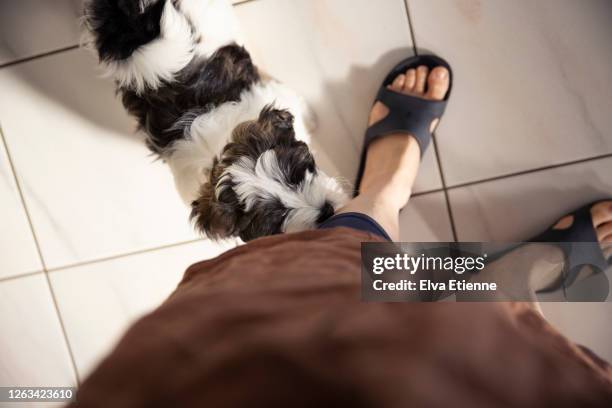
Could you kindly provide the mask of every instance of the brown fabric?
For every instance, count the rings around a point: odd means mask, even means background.
[[[361,303],[360,298],[360,242],[378,238],[344,228],[262,238],[189,268],[177,290],[161,307],[132,326],[113,352],[82,385],[73,407],[298,407],[316,406],[391,407],[612,407],[612,370],[609,365],[564,338],[526,305],[517,303],[439,304]]]

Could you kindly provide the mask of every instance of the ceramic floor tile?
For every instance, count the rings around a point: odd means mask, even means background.
[[[354,180],[363,136],[372,101],[383,78],[395,63],[413,52],[403,0],[388,0],[383,4],[367,0],[256,0],[236,7],[247,46],[256,61],[266,72],[290,85],[304,96],[317,115],[318,126],[313,143],[321,166],[332,174],[342,176],[351,184]],[[440,188],[440,180],[432,148],[425,157],[415,192]]]
[[[612,197],[612,157],[527,174],[449,190],[450,200],[459,240],[464,241],[503,241],[510,242],[523,240],[535,235],[553,223],[556,219],[588,202],[607,197]]]
[[[0,386],[73,386],[76,382],[70,359],[45,276],[43,273],[0,282],[0,326],[2,330],[0,337]]]
[[[452,242],[453,238],[445,198],[443,192],[431,193],[411,198],[409,203],[402,211],[400,215],[400,239],[404,242]]]
[[[4,254],[0,259],[0,279],[25,273],[38,271],[42,269],[34,241],[18,191],[5,149],[1,139],[0,140],[0,210],[0,225],[2,225],[2,232],[0,236],[0,253]],[[0,138],[2,134],[0,128]]]
[[[50,1],[40,0],[1,0],[0,5],[0,65],[16,60],[77,44],[80,36],[79,19],[82,8],[82,0],[54,0]]]
[[[612,196],[612,157],[525,175],[450,190],[450,199],[459,240],[464,241],[516,241],[530,237],[542,231],[563,215],[588,202]],[[599,303],[587,304],[541,303],[543,312],[550,322],[569,338],[592,349],[601,356],[612,361],[612,331],[609,324],[612,311],[612,303]]]
[[[135,124],[127,115],[115,95],[112,81],[99,78],[95,58],[83,50],[74,50],[0,70],[0,120],[20,180],[46,264],[51,268],[143,249],[190,240],[196,237],[188,220],[189,211],[179,199],[169,169],[151,155],[135,132]]]
[[[214,245],[207,241],[197,242],[91,264],[51,272],[50,277],[80,376],[84,377],[117,341],[130,324],[139,317],[158,306],[176,287],[187,267],[196,262],[216,256],[231,245]]]
[[[498,0],[407,0],[418,47],[428,49],[447,58],[453,67],[455,74],[453,95],[445,117],[437,131],[443,169],[449,185],[555,164],[612,152],[612,86],[612,48],[609,43],[612,36],[612,2],[601,0],[578,2],[569,0],[514,1]]]

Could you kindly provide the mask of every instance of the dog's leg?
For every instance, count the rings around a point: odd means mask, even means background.
[[[208,57],[221,47],[233,42],[238,44],[242,44],[241,36],[237,19],[230,0],[174,0],[177,4],[178,9],[186,16],[194,32],[195,52],[200,56]]]

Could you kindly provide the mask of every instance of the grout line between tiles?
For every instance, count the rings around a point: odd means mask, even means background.
[[[49,56],[55,55],[60,53],[76,49],[80,46],[78,45],[73,45],[61,48],[46,52],[37,54],[27,57],[8,62],[0,65],[0,69],[9,67],[23,63],[42,58]]]
[[[411,197],[417,197],[444,192],[448,207],[450,201],[448,198],[448,190],[451,190],[463,187],[475,185],[488,182],[537,172],[581,163],[601,159],[612,157],[612,153],[574,161],[538,168],[505,175],[473,181],[444,188],[432,189],[419,192],[412,194]],[[98,258],[86,261],[69,264],[51,268],[46,268],[46,272],[55,272],[76,267],[88,265],[122,258],[161,250],[189,244],[205,240],[205,238],[198,238],[191,240],[183,241],[175,243],[128,252],[123,253],[106,257]],[[26,276],[30,276],[42,272],[32,272],[26,274],[0,279],[0,281],[15,279]],[[452,209],[447,210],[452,211]]]
[[[6,152],[8,162],[10,170],[11,170],[18,194],[25,214],[27,219],[29,228],[33,238],[35,245],[43,271],[45,270],[45,263],[43,258],[41,249],[40,244],[35,233],[32,220],[29,212],[19,180],[17,177],[16,169],[10,153],[9,147],[4,135],[2,128],[0,126],[0,136],[2,140],[3,145]]]
[[[458,242],[458,237],[454,220],[452,209],[449,198],[449,196],[440,155],[435,134],[432,134],[432,142],[436,160],[442,185],[442,190],[444,193],[447,211],[449,218],[452,235],[455,242]],[[416,39],[415,31],[409,8],[408,0],[404,0],[405,10],[411,38],[413,47],[413,51],[415,55],[418,55],[418,49]]]
[[[416,37],[409,9],[408,0],[404,0],[405,11],[408,23],[411,38],[413,49],[414,54],[417,55]]]
[[[67,334],[66,328],[60,312],[56,296],[52,286],[42,253],[41,247],[33,225],[33,223],[21,186],[11,154],[3,132],[0,125],[0,138],[5,149],[10,170],[11,170],[18,194],[20,198],[23,209],[27,219],[30,231],[32,235],[39,258],[51,297],[62,333],[64,340],[64,342],[68,352],[71,365],[77,384],[80,385],[80,380],[74,356]]]
[[[439,170],[442,184],[442,189],[444,193],[446,204],[448,214],[451,228],[452,235],[455,242],[458,242],[458,236],[454,219],[448,191],[444,175],[443,168],[440,157],[436,139],[435,134],[432,134],[432,138],[434,143],[434,149]]]
[[[411,198],[414,197],[422,196],[435,193],[443,192],[443,188],[437,188],[439,189],[426,190],[424,191],[411,194]]]
[[[61,315],[57,298],[50,280],[49,274],[45,269],[44,273],[51,296],[56,312],[68,351],[75,377],[77,386],[80,386],[81,381],[79,375],[76,364],[73,351],[69,341],[65,324]]]
[[[492,177],[472,181],[458,184],[447,187],[449,190],[472,186],[475,185],[519,176],[564,167],[608,158],[612,158],[612,152],[607,154],[604,154],[582,159],[574,160],[557,164],[539,167]]]
[[[196,238],[196,239],[184,241],[179,242],[135,251],[118,254],[109,256],[75,263],[51,268],[47,268],[47,272],[52,273],[72,268],[103,262],[146,253],[153,252],[165,249],[176,247],[193,243],[206,240],[204,238]]]
[[[0,278],[0,284],[8,281],[15,280],[21,278],[29,277],[44,273],[45,272],[41,270],[33,272],[29,272],[17,275],[5,277]]]
[[[243,4],[250,3],[255,1],[257,0],[242,0],[237,2],[236,2],[231,5],[236,6],[238,6]]]

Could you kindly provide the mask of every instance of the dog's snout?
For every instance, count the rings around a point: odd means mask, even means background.
[[[320,224],[335,214],[335,210],[332,204],[328,201],[326,201],[324,205],[321,208],[319,217],[316,222]]]

